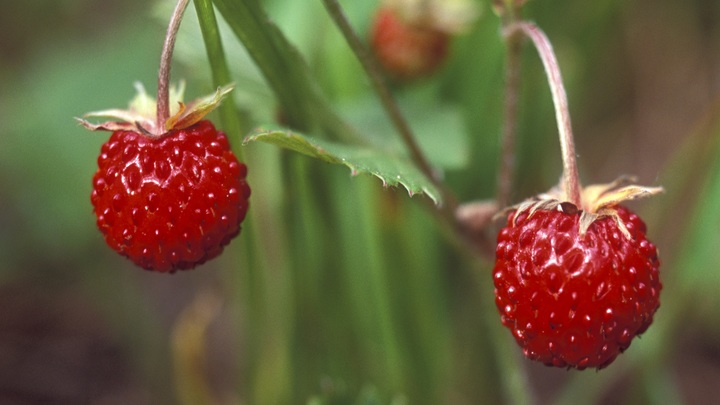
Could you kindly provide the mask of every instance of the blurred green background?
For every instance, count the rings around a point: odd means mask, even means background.
[[[606,183],[621,174],[636,174],[643,185],[664,185],[666,194],[631,206],[647,220],[650,238],[660,247],[664,288],[655,324],[606,370],[580,372],[551,369],[522,359],[509,333],[501,328],[492,298],[491,260],[477,258],[452,243],[429,213],[421,195],[410,198],[403,189],[383,189],[379,181],[265,145],[238,146],[244,133],[228,134],[248,161],[253,197],[245,229],[220,258],[195,270],[170,276],[142,271],[107,248],[95,226],[89,198],[98,150],[109,134],[83,131],[72,118],[89,111],[125,106],[134,94],[133,81],[154,89],[165,26],[172,5],[167,2],[78,0],[5,2],[0,19],[0,404],[339,403],[585,403],[713,403],[720,380],[720,132],[720,2],[658,0],[581,2],[533,0],[524,15],[544,29],[556,48],[568,93],[584,183]],[[463,202],[494,196],[502,112],[504,48],[489,1],[476,1],[483,13],[470,32],[453,40],[451,58],[438,76],[415,84],[392,87],[424,145],[440,145],[434,161],[445,169],[445,179]],[[382,117],[366,78],[318,0],[269,0],[260,2],[283,33],[302,54],[317,85],[335,111],[365,135],[388,139],[396,136]],[[552,103],[537,54],[529,46],[524,47],[516,181],[513,202],[542,191],[556,183],[561,168]],[[273,122],[279,110],[276,98],[236,37],[223,27],[223,36],[244,131]],[[191,3],[178,40],[173,78],[188,80],[188,98],[211,92],[210,69]],[[343,1],[342,5],[358,32],[365,38],[376,2]]]

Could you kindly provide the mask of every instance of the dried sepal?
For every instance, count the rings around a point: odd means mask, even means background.
[[[663,189],[659,187],[646,187],[635,185],[628,185],[630,186],[625,186],[618,189],[609,191],[599,196],[592,208],[593,211],[599,211],[606,207],[611,207],[623,202],[651,196],[659,193],[663,191]]]
[[[93,131],[116,131],[120,130],[140,132],[150,137],[160,138],[169,131],[186,128],[198,122],[219,105],[224,97],[235,87],[231,84],[218,88],[214,94],[199,98],[187,104],[183,103],[185,84],[182,80],[177,86],[171,86],[169,90],[170,110],[170,117],[163,125],[158,125],[157,118],[157,101],[147,93],[142,84],[138,82],[134,83],[138,94],[131,100],[127,109],[111,109],[91,112],[84,115],[85,118],[96,117],[109,118],[113,120],[95,124],[83,118],[75,118],[83,127]]]
[[[183,129],[193,125],[201,120],[213,110],[219,106],[222,101],[234,88],[234,83],[218,88],[215,93],[194,100],[190,103],[186,105],[180,102],[178,111],[170,116],[165,125],[167,130],[176,129]]]
[[[93,131],[136,131],[140,124],[138,122],[126,121],[116,121],[118,122],[110,121],[98,124],[94,124],[88,121],[81,118],[75,117],[76,121],[81,125],[87,129]],[[107,117],[112,116],[117,117],[120,115],[103,115]],[[112,114],[114,110],[107,110],[107,112]]]
[[[651,196],[663,192],[662,187],[648,187],[632,184],[636,181],[634,177],[623,176],[610,183],[587,186],[581,190],[582,206],[578,207],[574,204],[568,202],[564,192],[560,186],[556,186],[547,192],[505,209],[501,213],[515,211],[513,218],[513,226],[518,217],[525,212],[529,218],[539,210],[558,210],[570,214],[580,213],[579,230],[581,235],[584,235],[592,224],[599,219],[610,217],[616,222],[619,229],[627,239],[633,237],[618,214],[616,207],[623,202]]]

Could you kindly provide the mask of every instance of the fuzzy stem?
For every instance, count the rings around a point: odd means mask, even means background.
[[[376,62],[355,32],[343,12],[337,0],[323,0],[326,9],[342,33],[367,75],[385,110],[409,151],[413,162],[442,193],[445,203],[444,210],[450,219],[454,216],[454,211],[457,204],[454,197],[439,179],[438,174],[432,167],[416,140],[411,128],[401,112],[397,103],[385,84]]]
[[[497,186],[496,199],[498,208],[502,209],[510,203],[515,169],[515,144],[517,129],[518,105],[519,100],[521,45],[519,35],[514,35],[507,38],[506,72],[505,81],[503,123],[501,146],[501,156],[497,179]]]
[[[532,23],[524,22],[519,22],[507,26],[506,35],[511,36],[520,31],[532,40],[540,56],[546,72],[554,104],[561,145],[563,162],[563,188],[568,201],[582,209],[582,204],[580,190],[581,189],[577,166],[573,135],[572,131],[567,97],[558,63],[552,45],[541,29]]]
[[[169,86],[171,62],[176,38],[184,12],[190,0],[179,0],[172,14],[163,46],[161,57],[158,80],[157,107],[157,116],[156,121],[157,129],[160,133],[164,133],[166,129],[165,124],[169,117]]]
[[[503,114],[503,120],[500,157],[496,181],[496,201],[498,209],[502,209],[510,204],[515,170],[515,146],[517,134],[517,115],[519,99],[521,56],[521,34],[513,33],[504,36],[507,47],[506,57]],[[520,10],[516,4],[515,0],[494,0],[494,6],[502,18],[503,28],[518,22]]]

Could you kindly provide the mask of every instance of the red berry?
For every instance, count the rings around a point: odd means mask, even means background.
[[[97,224],[109,246],[145,269],[161,272],[189,269],[219,255],[223,249],[240,231],[240,225],[246,214],[250,189],[246,181],[247,167],[238,161],[230,149],[225,134],[217,131],[211,122],[204,120],[184,129],[172,130],[162,137],[152,138],[134,131],[115,131],[102,147],[98,162],[98,169],[94,176],[91,199],[97,219]]]
[[[403,20],[393,8],[386,6],[381,6],[376,13],[371,31],[371,44],[377,60],[390,76],[402,80],[411,80],[430,75],[438,69],[447,57],[450,38],[449,34],[424,21],[412,22]]]
[[[496,302],[503,324],[510,330],[527,357],[551,366],[583,369],[589,367],[603,368],[611,363],[622,352],[628,348],[633,338],[648,328],[659,305],[659,294],[662,287],[658,274],[659,262],[656,248],[645,236],[646,226],[639,217],[626,208],[618,206],[616,217],[606,216],[595,220],[583,235],[580,229],[581,212],[570,214],[557,210],[522,211],[510,214],[506,227],[499,232],[494,277]],[[629,234],[628,238],[615,220],[622,221]]]

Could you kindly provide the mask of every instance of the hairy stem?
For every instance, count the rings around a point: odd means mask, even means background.
[[[515,169],[515,144],[517,128],[520,76],[521,42],[519,36],[515,35],[507,38],[507,47],[504,100],[503,124],[501,146],[501,155],[498,172],[496,198],[498,208],[502,209],[510,203]]]
[[[165,124],[169,116],[169,86],[171,61],[178,30],[185,10],[188,4],[189,0],[179,0],[172,14],[163,46],[161,57],[158,80],[157,105],[157,116],[156,123],[159,131],[165,132]]]
[[[503,114],[503,121],[501,143],[501,153],[497,175],[496,194],[496,201],[498,209],[504,209],[511,201],[515,168],[515,148],[517,133],[518,108],[520,85],[521,51],[521,34],[505,35],[505,41],[507,46]],[[501,14],[504,28],[518,20],[520,11],[514,0],[494,0],[495,9]]]
[[[457,204],[454,197],[439,179],[438,173],[433,168],[418,144],[408,123],[401,112],[397,103],[385,83],[376,62],[353,29],[343,12],[337,0],[323,0],[326,9],[344,36],[350,47],[358,59],[367,75],[385,110],[409,151],[414,164],[424,173],[443,194],[444,206],[449,218],[453,218],[455,209]]]
[[[518,22],[508,25],[505,32],[507,36],[513,36],[516,32],[521,32],[531,39],[540,56],[545,69],[554,103],[562,153],[563,163],[563,187],[568,201],[582,208],[579,177],[576,160],[576,156],[570,118],[567,96],[563,83],[558,63],[552,46],[545,34],[536,25],[526,22]]]

